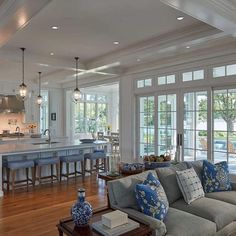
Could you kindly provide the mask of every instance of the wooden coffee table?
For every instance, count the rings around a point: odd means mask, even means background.
[[[101,220],[101,216],[104,214],[112,211],[112,209],[106,208],[101,208],[103,209],[99,209],[93,213],[93,217],[90,221],[90,225],[85,227],[81,227],[79,228],[75,226],[71,218],[62,219],[57,226],[59,232],[59,236],[63,236],[63,234],[64,234],[68,236],[100,236],[102,235],[98,232],[92,229],[91,224],[100,220]],[[140,223],[140,227],[124,234],[121,235],[123,236],[151,236],[152,232],[151,228],[147,225],[143,224],[139,222]]]

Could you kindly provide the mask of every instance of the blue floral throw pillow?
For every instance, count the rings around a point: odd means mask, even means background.
[[[231,190],[231,186],[229,176],[229,174],[228,165],[226,161],[214,164],[213,164],[205,160],[203,162],[203,173],[202,180],[204,191],[207,193],[213,192],[226,191]]]
[[[150,173],[149,174],[143,184],[138,184],[136,185],[135,194],[137,201],[138,204],[142,212],[147,215],[151,216],[159,220],[163,220],[167,214],[169,206],[169,205],[165,192],[158,179]]]

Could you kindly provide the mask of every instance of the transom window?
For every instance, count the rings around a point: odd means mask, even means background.
[[[183,82],[196,80],[200,80],[204,79],[204,70],[194,70],[196,71],[191,71],[182,73],[182,80]]]
[[[158,83],[158,85],[162,85],[171,84],[175,83],[175,74],[172,74],[170,75],[159,76],[157,79]]]
[[[236,75],[236,64],[230,64],[232,65],[227,65],[218,67],[214,67],[213,70],[213,78],[223,77],[227,76]]]
[[[137,83],[137,88],[151,87],[152,85],[152,78],[147,78],[149,79],[138,80]]]

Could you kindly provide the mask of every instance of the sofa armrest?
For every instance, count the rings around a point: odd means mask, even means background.
[[[153,235],[157,236],[161,236],[165,235],[167,231],[166,228],[165,224],[161,221],[159,220],[144,214],[143,213],[138,211],[131,208],[123,208],[119,210],[121,210],[124,212],[126,212],[129,216],[135,220],[136,220],[142,223],[149,225],[153,230]]]
[[[236,191],[236,182],[231,182],[232,190]]]

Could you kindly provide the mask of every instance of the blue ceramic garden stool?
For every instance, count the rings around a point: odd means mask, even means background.
[[[70,175],[74,175],[76,180],[77,174],[80,174],[84,180],[85,171],[84,170],[84,158],[83,154],[72,154],[74,155],[61,156],[60,159],[60,180],[61,182],[62,176],[67,178],[67,182],[68,180]],[[70,167],[70,163],[74,163],[74,172],[70,172],[69,167]],[[63,163],[67,164],[66,165],[66,173],[63,173]],[[77,165],[78,161],[80,164],[80,171],[77,170]]]
[[[87,153],[84,155],[85,163],[86,168],[87,166],[87,162],[89,159],[90,163],[90,169],[85,168],[85,171],[90,173],[91,175],[93,171],[99,172],[97,171],[101,170],[107,172],[108,161],[108,157],[106,153],[104,151],[100,150],[100,151],[97,150],[92,153]],[[93,164],[95,160],[95,163],[96,161],[95,167],[95,169]],[[99,164],[99,161],[101,160],[102,165]]]
[[[52,184],[54,180],[59,180],[60,158],[56,156],[57,157],[52,157],[40,158],[35,160],[36,170],[37,175],[38,173],[38,177],[36,178],[39,182],[39,184],[41,184],[41,180],[44,179],[50,179]],[[47,166],[50,165],[51,169],[51,175],[47,176],[42,176],[42,168],[43,166]],[[54,174],[54,164],[56,167],[56,174]]]
[[[5,181],[7,184],[7,191],[9,191],[11,185],[12,192],[14,192],[15,188],[15,185],[18,183],[26,182],[27,190],[28,192],[29,181],[34,187],[35,181],[35,165],[33,160],[20,160],[16,161],[8,161],[4,162],[4,166],[6,169],[6,181]],[[26,179],[22,180],[16,181],[15,180],[16,171],[21,169],[25,169],[26,173]],[[31,173],[32,177],[30,180],[29,175],[29,169],[31,169]],[[11,182],[10,180],[11,177]]]

